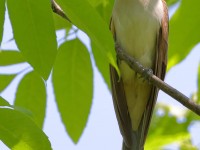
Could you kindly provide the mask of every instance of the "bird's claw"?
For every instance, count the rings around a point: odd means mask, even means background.
[[[143,78],[143,82],[147,81],[146,80],[150,83],[149,75],[150,77],[153,73],[153,70],[148,68],[144,68],[146,69],[143,69],[143,71],[140,77],[141,78]]]

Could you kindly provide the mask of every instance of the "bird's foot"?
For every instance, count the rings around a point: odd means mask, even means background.
[[[150,78],[153,74],[153,70],[148,68],[144,68],[146,69],[143,69],[143,71],[140,77],[141,78],[143,78],[143,82],[148,81],[149,84],[150,82]]]

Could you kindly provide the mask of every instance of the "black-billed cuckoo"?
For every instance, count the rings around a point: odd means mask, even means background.
[[[168,12],[166,4],[164,0],[115,0],[114,6],[111,19],[110,28],[113,34],[115,42],[118,45],[130,55],[133,57],[145,67],[153,70],[154,74],[163,80],[166,72],[168,40]],[[158,92],[157,88],[138,76],[136,72],[129,68],[129,66],[123,61],[118,60],[118,64],[121,74],[121,78],[119,78],[115,69],[111,66],[110,68],[112,91],[114,105],[117,118],[121,133],[123,137],[123,143],[122,150],[143,150],[145,141],[148,131],[152,114],[157,97]]]

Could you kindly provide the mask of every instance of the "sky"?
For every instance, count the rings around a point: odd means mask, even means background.
[[[77,145],[74,144],[67,134],[60,118],[57,107],[55,101],[52,87],[50,78],[47,82],[48,99],[46,115],[44,127],[44,131],[48,136],[54,150],[109,150],[121,150],[122,139],[119,130],[117,121],[115,115],[111,95],[101,75],[95,66],[94,61],[93,60],[94,78],[94,93],[92,105],[91,110],[86,127]],[[193,93],[197,91],[197,68],[200,61],[200,44],[193,49],[188,57],[182,62],[175,67],[174,67],[167,73],[165,81],[172,86],[176,88],[182,92],[189,97]],[[172,113],[180,116],[185,109],[182,105],[177,102],[162,92],[159,92],[158,102],[167,103],[172,106]],[[17,48],[14,41],[8,42],[12,37],[12,29],[8,17],[7,15],[4,27],[5,30],[2,45],[1,45],[3,49],[15,49]],[[23,74],[15,79],[12,83],[1,95],[6,99],[12,104],[14,99],[15,90],[19,81],[23,76]],[[200,139],[200,135],[197,134],[200,133],[200,123],[194,123],[189,129],[192,134],[194,144],[200,147],[200,143],[198,139]],[[84,42],[88,46],[89,42],[87,36],[83,33],[79,31],[79,36]],[[12,71],[17,72],[17,67],[26,67],[23,65],[19,66],[15,66],[10,68]],[[8,150],[5,145],[0,142],[0,150]],[[10,72],[6,69],[0,68],[0,72],[5,71]],[[62,36],[63,32],[61,31],[57,33],[58,36]],[[176,150],[176,146],[171,149]],[[175,10],[172,8],[171,13]]]

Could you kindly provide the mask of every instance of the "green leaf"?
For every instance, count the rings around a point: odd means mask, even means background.
[[[145,145],[145,149],[150,150],[160,150],[161,148],[162,147],[168,144],[180,141],[182,141],[190,139],[190,137],[189,133],[180,133],[176,132],[178,133],[171,135],[164,135],[156,136],[149,138],[148,137],[148,141]]]
[[[101,4],[107,0],[87,0],[90,4],[91,6],[95,7],[100,4]]]
[[[92,101],[93,91],[93,76],[92,67],[89,54],[85,46],[77,39],[69,41],[60,46],[58,55],[53,70],[53,82],[56,99],[57,104],[64,124],[69,135],[74,142],[77,143],[86,125]]]
[[[196,93],[191,96],[191,100],[194,100],[195,103],[200,104],[200,65],[199,63],[197,78],[197,84],[198,88]],[[199,121],[199,115],[198,115],[195,113],[189,110],[188,110],[185,116],[187,119],[187,120],[192,121],[190,122],[197,120],[195,121]],[[196,101],[196,97],[197,95],[197,99]]]
[[[158,110],[162,110],[163,111],[162,115],[158,115],[154,113],[151,123],[150,128],[145,146],[146,149],[153,149],[151,150],[158,149],[163,146],[169,144],[170,144],[174,142],[181,141],[188,139],[190,139],[190,135],[187,129],[191,122],[191,120],[190,119],[186,119],[185,121],[181,123],[177,121],[177,117],[173,116],[169,111],[169,107],[165,105],[159,105],[159,107],[156,107],[155,112],[158,112]]]
[[[25,62],[25,60],[21,54],[21,52],[13,50],[4,50],[0,51],[0,66],[4,66],[16,64]]]
[[[3,35],[3,28],[4,24],[5,12],[5,0],[0,0],[0,46],[1,44],[1,43]]]
[[[40,75],[46,80],[48,77],[52,68],[56,56],[57,50],[57,46],[53,18],[49,0],[12,0],[8,0],[7,3],[9,15],[14,33],[14,37],[17,45],[20,50],[27,60]]]
[[[200,103],[200,64],[199,62],[198,73],[198,78],[197,76],[198,80],[198,96],[197,94],[198,98],[198,103]]]
[[[92,50],[95,61],[95,63],[98,69],[102,75],[104,79],[104,80],[108,86],[109,90],[111,88],[110,81],[109,65],[107,62],[108,61],[105,61],[106,58],[102,54],[93,42],[91,43],[92,47]]]
[[[6,144],[10,149],[15,150],[51,150],[51,146],[49,140],[48,142],[48,138],[43,132],[29,117],[18,111],[10,109],[0,108],[0,140]]]
[[[24,108],[31,112],[34,120],[37,124],[38,126],[42,128],[44,122],[46,106],[46,91],[45,84],[41,77],[37,74],[34,72],[30,72],[22,79],[19,85],[17,90],[15,102],[14,104],[15,106]]]
[[[102,55],[101,50],[99,50],[97,46],[96,46],[94,42],[91,42],[92,50],[95,61],[95,63],[98,69],[102,75],[104,79],[104,80],[108,86],[109,90],[111,86],[110,83],[109,66],[109,65],[106,60],[106,59],[105,55]],[[111,14],[112,14],[112,11],[114,0],[103,0],[99,1],[93,0],[88,0],[96,9],[101,16],[108,24],[108,26],[109,26]]]
[[[178,149],[183,150],[198,150],[198,148],[196,146],[192,145],[192,141],[190,140],[184,140],[184,141],[180,143],[180,148]]]
[[[113,40],[111,33],[109,30],[108,23],[107,24],[94,8],[90,4],[87,0],[57,0],[57,1],[62,8],[66,13],[66,14],[72,22],[75,25],[80,29],[87,33],[88,35],[95,44],[97,47],[101,52],[114,67],[118,70],[115,59],[114,43]]]
[[[173,66],[178,63],[186,57],[191,50],[200,40],[200,27],[199,29],[200,23],[199,11],[200,1],[198,0],[193,0],[192,2],[187,0],[182,0],[180,6],[170,21],[170,27],[169,46],[169,54],[168,69],[169,69]]]
[[[168,6],[170,6],[178,2],[179,1],[181,0],[166,0]]]
[[[104,20],[105,20],[109,27],[110,23],[110,20],[111,16],[114,3],[114,0],[104,0],[103,2],[99,4],[96,8],[99,13]]]
[[[109,26],[110,22],[110,20],[111,16],[114,3],[114,0],[88,0],[88,1],[98,12],[101,16],[106,22],[108,25],[106,26]]]
[[[9,85],[7,84],[11,84],[9,83],[14,79],[16,75],[4,75],[0,74],[0,92],[1,92]]]
[[[65,29],[69,30],[70,29],[72,25],[67,21],[60,16],[54,13],[53,16],[55,26],[56,30]]]
[[[0,106],[10,106],[10,104],[4,99],[0,96]]]
[[[152,117],[152,121],[155,123],[151,123],[150,129],[149,131],[149,135],[170,135],[183,132],[187,132],[187,128],[190,123],[190,121],[188,120],[185,122],[181,124],[177,122],[177,118],[169,113],[168,106],[161,106],[158,108],[164,111],[164,115],[162,116],[156,115],[156,114]],[[179,128],[173,128],[174,125],[175,127],[175,125]],[[170,128],[170,130],[166,130],[169,128]],[[160,128],[158,128],[158,127],[159,124],[159,127],[162,127]]]

